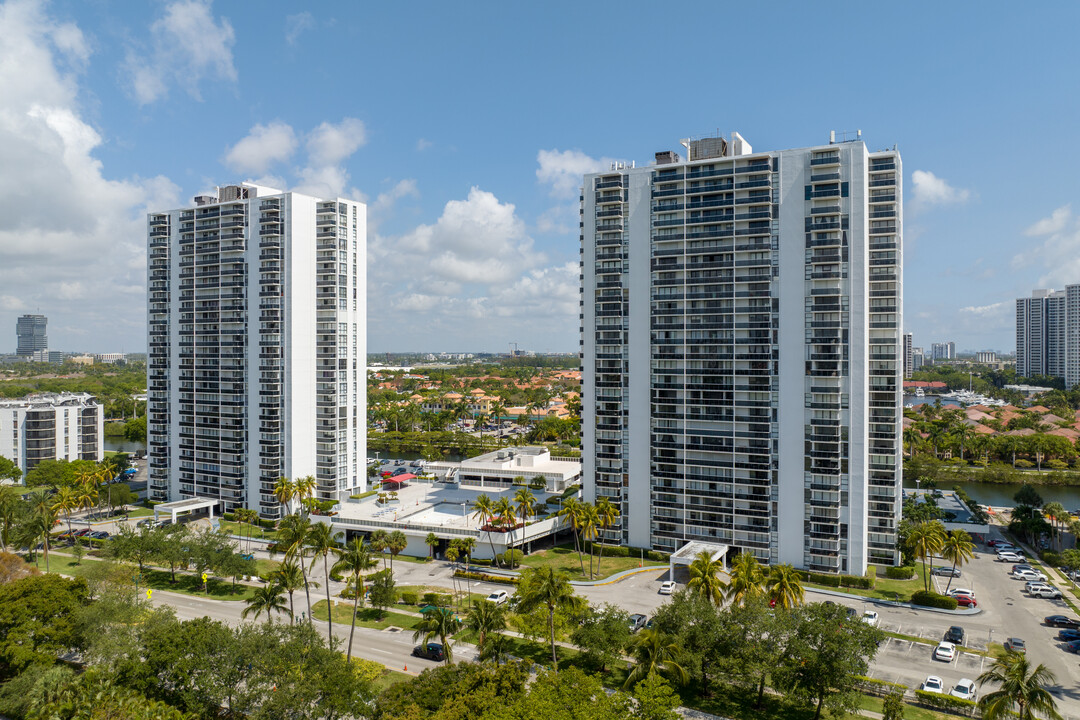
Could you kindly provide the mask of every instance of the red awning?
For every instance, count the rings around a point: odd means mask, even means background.
[[[383,479],[383,485],[394,484],[401,485],[406,483],[406,481],[411,480],[417,477],[413,474],[407,473]]]

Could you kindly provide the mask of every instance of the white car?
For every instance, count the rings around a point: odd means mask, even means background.
[[[677,587],[677,582],[669,580],[661,583],[659,590],[659,594],[664,595],[671,595],[675,591]]]
[[[947,596],[954,597],[962,595],[974,598],[974,593],[972,590],[964,588],[953,588],[948,591]]]
[[[945,641],[941,641],[933,652],[933,658],[936,660],[940,660],[946,662],[950,662],[956,657],[956,646],[951,642]]]
[[[1019,580],[1045,582],[1047,580],[1047,576],[1040,572],[1032,570],[1019,570],[1013,573],[1012,572],[1012,577]]]
[[[1024,557],[1014,552],[999,552],[996,557],[996,562],[1008,562],[1019,563],[1024,561]]]
[[[504,590],[500,590],[492,593],[487,597],[487,601],[494,603],[496,605],[500,605],[506,603],[509,598],[508,592]]]
[[[1051,586],[1046,585],[1042,585],[1031,590],[1029,594],[1033,597],[1037,597],[1047,599],[1061,599],[1062,595],[1061,591]]]
[[[974,682],[970,679],[964,678],[957,682],[956,686],[951,690],[950,695],[965,700],[976,701],[977,697],[977,690]]]
[[[1035,580],[1025,582],[1025,592],[1030,593],[1036,589],[1047,588],[1052,587],[1044,582]]]
[[[871,626],[876,627],[878,623],[879,617],[877,612],[868,610],[863,612],[862,619],[863,621]]]
[[[929,675],[919,688],[926,692],[939,693],[943,693],[945,692],[943,680],[937,676]]]

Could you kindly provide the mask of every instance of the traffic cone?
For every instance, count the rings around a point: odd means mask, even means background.
[[[408,672],[407,663],[405,666],[404,664],[403,670],[404,672]]]

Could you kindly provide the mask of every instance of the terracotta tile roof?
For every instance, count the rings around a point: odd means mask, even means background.
[[[996,435],[998,431],[996,431],[991,428],[984,425],[979,424],[974,426],[973,430],[976,434],[983,435]]]
[[[1048,432],[1045,434],[1050,435],[1059,436],[1067,438],[1072,441],[1076,441],[1080,436],[1080,432],[1074,429],[1068,428],[1058,428]]]
[[[1043,413],[1047,413],[1051,410],[1045,406],[1037,405],[1026,409],[1032,412]]]
[[[1014,436],[1028,436],[1036,434],[1036,430],[1029,428],[1023,428],[1021,429],[1015,430],[1004,433],[1005,435]]]

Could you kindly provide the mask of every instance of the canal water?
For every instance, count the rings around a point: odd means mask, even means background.
[[[107,451],[122,452],[130,454],[138,453],[145,454],[146,450],[146,443],[129,441],[121,437],[106,437],[103,442],[104,450]]]

